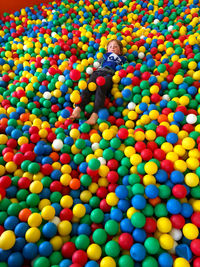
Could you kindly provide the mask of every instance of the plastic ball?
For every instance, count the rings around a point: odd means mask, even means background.
[[[108,266],[112,267],[116,267],[116,263],[114,259],[111,257],[107,256],[103,258],[102,259],[100,262],[100,267],[104,267]]]
[[[75,70],[71,70],[70,73],[70,78],[74,81],[78,81],[80,79],[81,75],[80,71],[73,69]]]
[[[96,261],[100,259],[102,252],[101,247],[99,245],[95,244],[92,244],[88,246],[87,251],[87,255],[89,259],[94,260]]]
[[[16,239],[14,232],[10,230],[6,230],[8,231],[5,231],[1,234],[0,239],[0,248],[4,250],[8,250],[12,248],[14,246]]]
[[[175,267],[179,267],[183,266],[188,267],[190,266],[190,263],[185,259],[181,257],[179,257],[175,259],[173,266]]]
[[[199,233],[198,227],[195,225],[191,223],[188,223],[184,225],[183,230],[183,234],[187,239],[192,240],[196,239],[198,237]]]

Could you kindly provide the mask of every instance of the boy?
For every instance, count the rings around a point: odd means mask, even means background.
[[[96,83],[96,79],[100,76],[101,76],[105,78],[105,83],[102,87],[97,85],[96,91],[92,92],[87,89],[83,90],[81,94],[81,103],[77,105],[69,119],[76,119],[80,118],[80,114],[81,110],[84,110],[84,108],[90,101],[90,96],[94,93],[95,93],[95,97],[94,110],[90,117],[86,122],[90,125],[94,125],[97,121],[98,117],[98,111],[104,107],[104,103],[106,95],[111,91],[113,83],[112,81],[112,77],[114,74],[118,65],[123,65],[126,61],[126,57],[122,56],[123,48],[121,41],[114,39],[115,40],[110,40],[107,45],[107,53],[99,60],[100,66],[90,77],[88,83],[92,82]]]

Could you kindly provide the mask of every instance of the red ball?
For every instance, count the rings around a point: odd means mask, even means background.
[[[191,222],[197,226],[198,227],[200,227],[200,212],[198,211],[197,211],[193,213],[191,217]]]
[[[60,157],[60,161],[62,164],[66,164],[70,163],[71,159],[70,155],[66,153],[63,153]]]
[[[148,161],[152,158],[153,154],[151,150],[149,149],[144,149],[143,151],[142,149],[141,156],[144,161]]]
[[[117,172],[115,171],[110,171],[107,175],[107,179],[109,183],[113,183],[113,184],[117,183],[117,182],[119,178],[119,176]]]
[[[61,220],[61,221],[66,220],[71,221],[72,217],[73,217],[73,213],[72,210],[71,210],[68,208],[64,208],[63,211],[62,209],[59,215],[59,216]]]
[[[193,263],[193,267],[200,267],[200,257],[198,257],[194,259]]]
[[[173,163],[169,160],[163,160],[161,163],[161,169],[165,170],[166,172],[171,173],[174,169]]]
[[[141,153],[145,148],[146,150],[146,144],[144,142],[140,141],[139,141],[135,143],[135,146],[136,152]]]
[[[118,131],[118,137],[121,139],[126,139],[127,138],[129,134],[128,130],[124,128],[120,128]]]
[[[164,151],[161,149],[157,148],[156,150],[155,148],[153,155],[154,153],[154,157],[160,161],[164,160],[166,155]]]
[[[31,183],[30,179],[26,177],[21,177],[18,181],[18,187],[21,189],[25,189],[29,188],[29,187]]]
[[[106,199],[102,199],[100,202],[100,205],[99,206],[101,210],[105,213],[106,213],[110,212],[111,208],[112,207],[108,205],[106,201]]]
[[[132,235],[128,233],[122,233],[119,237],[118,242],[121,248],[125,250],[130,250],[130,249],[134,242]]]
[[[8,188],[11,184],[12,182],[11,178],[8,176],[2,176],[0,179],[0,187],[4,188]]]
[[[74,69],[70,71],[70,77],[73,81],[77,81],[81,78],[81,74],[80,71]]]
[[[200,239],[196,239],[192,240],[192,241],[190,245],[190,247],[194,255],[195,253],[196,256],[200,256]]]
[[[13,162],[18,165],[20,165],[25,159],[24,155],[20,153],[16,153],[18,154],[15,154],[13,158]]]
[[[185,224],[185,220],[183,216],[179,214],[175,214],[177,215],[172,215],[170,218],[171,224],[172,222],[172,226],[177,229],[182,229]]]
[[[119,71],[118,74],[120,78],[126,77],[127,75],[127,74],[126,70],[123,70],[123,69]]]
[[[157,224],[155,220],[152,218],[147,217],[146,220],[146,222],[144,226],[144,231],[145,229],[146,233],[153,233],[155,232],[157,228]]]
[[[50,188],[51,192],[57,192],[55,191],[61,192],[62,189],[62,185],[60,181],[54,181],[50,184]]]
[[[185,197],[187,194],[187,190],[184,185],[178,184],[177,184],[172,188],[172,192],[173,194],[176,198],[180,198],[180,199]]]
[[[97,196],[98,197],[102,199],[106,197],[108,193],[108,191],[106,187],[99,187],[97,190],[96,194]]]
[[[157,136],[164,136],[165,137],[167,135],[168,131],[166,127],[162,125],[160,125],[156,128],[156,132]]]
[[[68,259],[72,258],[73,253],[76,251],[76,248],[74,243],[72,242],[67,242],[65,243],[64,243],[62,247],[61,252],[64,258],[68,258]]]
[[[73,263],[77,263],[81,265],[82,266],[84,266],[87,262],[88,259],[87,254],[85,251],[81,250],[78,250],[74,252],[72,256],[72,261]]]
[[[111,192],[115,192],[116,188],[117,188],[118,184],[112,184],[112,183],[108,185],[108,191]]]
[[[97,85],[99,86],[103,86],[105,83],[105,78],[101,76],[99,76],[96,80]]]
[[[44,164],[43,166],[42,164],[41,171],[44,175],[50,175],[53,170],[53,169],[52,165],[48,164]]]
[[[107,167],[111,170],[116,170],[119,166],[119,164],[117,160],[116,159],[112,159],[107,162]]]

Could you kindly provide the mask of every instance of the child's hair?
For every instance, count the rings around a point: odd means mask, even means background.
[[[107,44],[107,49],[109,45],[109,44],[114,41],[115,42],[116,42],[120,49],[120,53],[122,56],[123,50],[123,45],[120,40],[114,39],[113,39],[109,40],[109,42]]]

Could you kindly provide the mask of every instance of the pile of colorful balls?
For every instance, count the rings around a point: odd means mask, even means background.
[[[12,14],[5,13],[0,19],[0,267],[19,267],[83,267],[138,267],[179,267],[200,266],[200,239],[199,235],[200,219],[200,53],[200,0],[98,0],[58,0],[47,4],[22,9]],[[81,101],[81,92],[87,88],[87,82],[89,77],[97,67],[96,61],[101,58],[106,51],[106,43],[111,39],[121,40],[127,63],[118,67],[113,77],[113,86],[110,96],[106,98],[104,109],[99,110],[97,123],[92,127],[85,122],[94,109],[94,96],[81,113],[80,119],[73,121],[69,118],[75,105]]]

